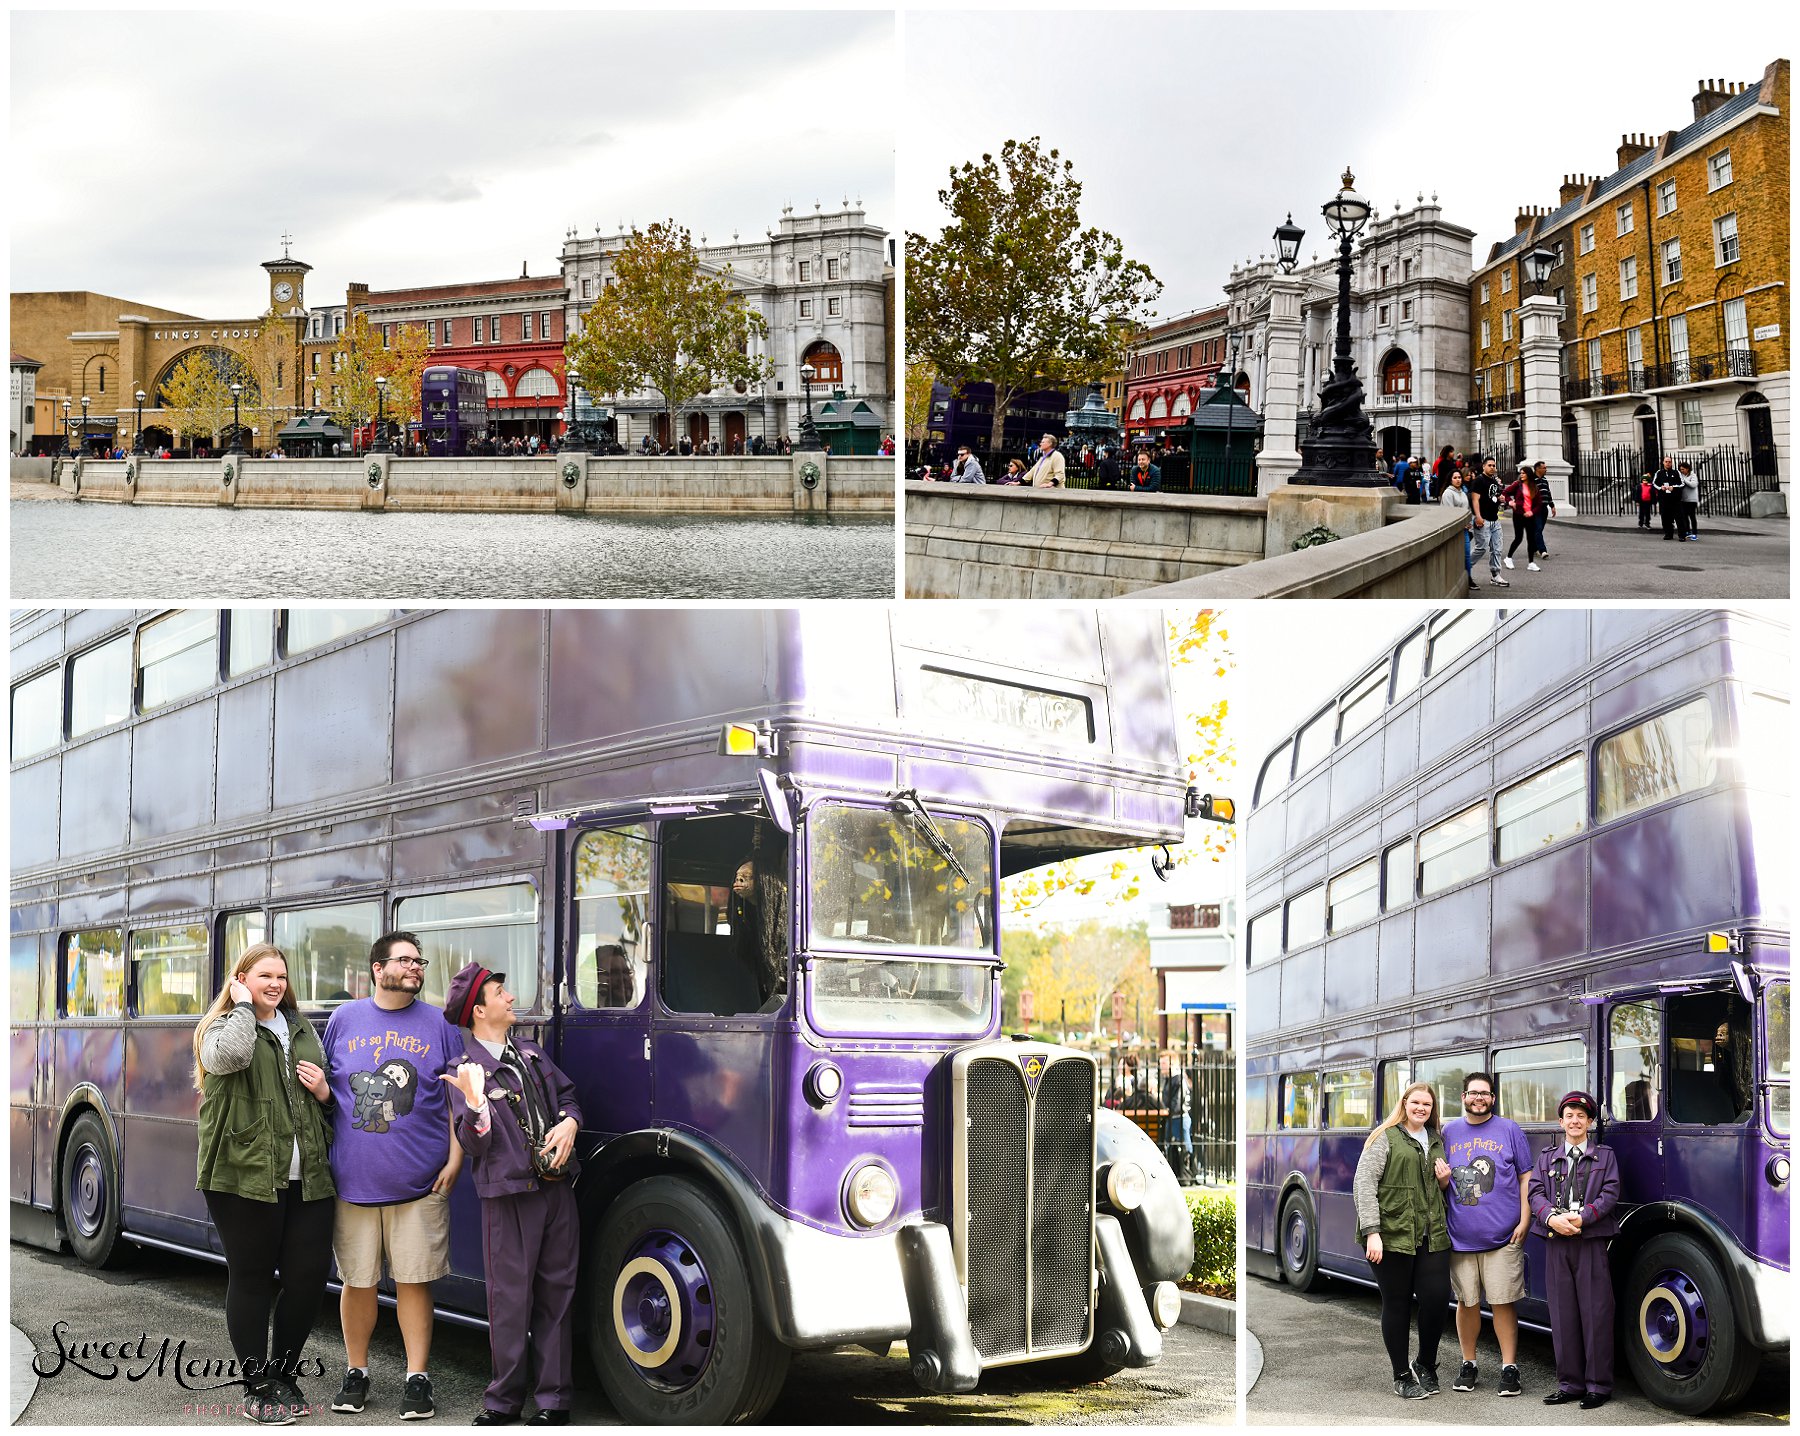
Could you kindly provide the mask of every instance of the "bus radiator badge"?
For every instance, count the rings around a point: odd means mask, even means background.
[[[1035,1098],[1036,1092],[1046,1067],[1046,1063],[1041,1055],[1033,1054],[1022,1063],[1022,1072],[1030,1098]]]

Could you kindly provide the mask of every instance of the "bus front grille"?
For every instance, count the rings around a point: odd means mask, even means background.
[[[977,1056],[962,1066],[963,1159],[958,1172],[964,1221],[960,1235],[972,1340],[987,1366],[1084,1347],[1091,1331],[1093,1223],[1095,1065],[1086,1057],[1011,1047],[1004,1056]]]

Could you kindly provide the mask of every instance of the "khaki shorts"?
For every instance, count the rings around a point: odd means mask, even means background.
[[[430,1193],[412,1202],[377,1206],[356,1205],[339,1199],[336,1204],[333,1244],[340,1280],[348,1287],[373,1288],[381,1278],[384,1255],[390,1276],[398,1283],[425,1284],[446,1276],[450,1272],[448,1196]]]
[[[1485,1294],[1488,1303],[1505,1305],[1519,1302],[1526,1294],[1523,1244],[1509,1245],[1487,1252],[1452,1252],[1450,1267],[1451,1286],[1459,1306],[1479,1307]]]

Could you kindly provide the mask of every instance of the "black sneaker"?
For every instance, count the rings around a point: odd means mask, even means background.
[[[1502,1365],[1497,1395],[1504,1397],[1510,1397],[1522,1394],[1522,1387],[1519,1369],[1516,1365]]]
[[[1410,1372],[1394,1379],[1394,1391],[1396,1396],[1408,1400],[1417,1400],[1426,1399],[1430,1394],[1415,1380],[1413,1374]]]
[[[425,1419],[435,1416],[430,1376],[423,1374],[414,1374],[406,1379],[400,1414],[402,1420]]]
[[[1424,1390],[1427,1396],[1434,1396],[1441,1391],[1436,1365],[1429,1366],[1415,1362],[1413,1370],[1417,1382]]]
[[[1452,1389],[1459,1392],[1476,1390],[1478,1378],[1478,1363],[1472,1360],[1463,1360]],[[1505,1370],[1514,1368],[1503,1368],[1503,1376]]]
[[[289,1407],[296,1418],[313,1415],[313,1408],[294,1381],[284,1378],[272,1378],[270,1384],[276,1397]]]
[[[272,1384],[258,1389],[247,1390],[242,1415],[258,1424],[269,1425],[284,1425],[293,1423],[294,1415],[276,1387]]]
[[[332,1399],[331,1410],[340,1413],[359,1413],[364,1410],[370,1387],[370,1379],[366,1369],[348,1368],[339,1393]]]

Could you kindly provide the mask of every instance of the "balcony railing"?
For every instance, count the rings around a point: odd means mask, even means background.
[[[1409,391],[1380,393],[1375,399],[1376,406],[1386,406],[1409,405],[1413,404],[1413,394]]]
[[[1583,378],[1570,378],[1563,381],[1563,399],[1569,402],[1613,396],[1644,393],[1646,386],[1646,369],[1638,364],[1621,371]]]
[[[1750,348],[1733,348],[1723,354],[1698,356],[1688,355],[1664,364],[1648,366],[1645,372],[1647,389],[1658,389],[1726,380],[1752,378],[1756,373],[1754,354]]]
[[[1524,408],[1522,392],[1504,392],[1484,396],[1478,395],[1472,396],[1470,413],[1494,413],[1507,412]]]

